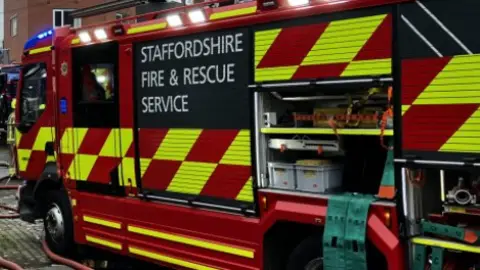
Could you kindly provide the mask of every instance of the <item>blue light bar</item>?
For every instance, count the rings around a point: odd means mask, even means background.
[[[24,51],[25,51],[35,46],[37,42],[46,38],[53,36],[54,30],[49,30],[42,32],[31,38],[25,43],[24,47]]]

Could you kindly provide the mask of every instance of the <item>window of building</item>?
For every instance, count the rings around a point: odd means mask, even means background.
[[[78,28],[82,26],[82,18],[74,18],[73,24],[74,28]]]
[[[61,27],[67,25],[74,25],[74,20],[72,16],[71,15],[71,11],[72,13],[73,9],[53,9],[53,27]]]
[[[18,19],[17,15],[15,15],[10,18],[10,33],[12,37],[16,36],[18,32]]]
[[[38,63],[25,66],[23,70],[22,85],[20,96],[21,122],[28,123],[35,123],[45,108],[46,98],[46,92],[47,74],[46,65],[43,63]]]

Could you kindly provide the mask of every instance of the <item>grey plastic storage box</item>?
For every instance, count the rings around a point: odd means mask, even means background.
[[[275,188],[284,189],[295,190],[296,185],[295,172],[295,165],[286,163],[269,162],[268,164],[270,183],[270,187]]]
[[[343,171],[343,165],[339,164],[324,164],[326,165],[314,166],[304,166],[296,165],[296,182],[297,190],[308,192],[321,193],[334,190],[341,187],[342,183]]]

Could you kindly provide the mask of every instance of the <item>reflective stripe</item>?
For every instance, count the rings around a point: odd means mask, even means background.
[[[457,243],[448,241],[438,240],[430,238],[418,237],[416,237],[411,240],[414,244],[429,246],[432,247],[440,247],[442,248],[454,250],[480,254],[480,247],[478,246],[472,246],[470,245]]]
[[[52,47],[50,46],[45,46],[47,47],[43,47],[30,50],[29,53],[30,55],[35,54],[43,53],[44,52],[48,52],[52,50]]]
[[[274,29],[272,30],[268,30],[255,32],[255,66],[259,66],[258,65],[265,55],[268,50],[271,46],[281,31],[281,29]]]
[[[120,243],[107,240],[95,237],[88,235],[85,236],[86,241],[100,245],[114,249],[118,250],[122,250],[122,244]]]
[[[157,253],[152,252],[141,249],[133,246],[129,246],[129,249],[128,247],[130,253],[153,259],[184,267],[191,268],[189,269],[204,270],[216,270],[216,268],[214,268],[195,263],[171,257]]]
[[[41,127],[39,130],[33,146],[33,150],[36,151],[43,151],[45,150],[45,146],[47,142],[53,142],[55,141],[55,137],[53,127]]]
[[[201,133],[200,129],[196,130],[194,129],[190,130],[184,129],[170,129],[161,144],[154,156],[154,159],[167,160],[174,160],[183,161],[186,157]]]
[[[17,149],[18,161],[19,170],[22,171],[26,171],[31,154],[32,150],[28,149]]]
[[[127,34],[135,34],[147,32],[152,31],[165,29],[167,25],[166,21],[161,23],[157,23],[148,25],[138,26],[136,26],[132,27],[127,30]]]
[[[236,200],[241,201],[252,202],[254,201],[253,194],[252,177],[250,177],[245,184],[239,193],[236,198]]]
[[[83,218],[84,221],[90,223],[99,225],[116,229],[121,229],[121,223],[112,221],[110,221],[94,217],[86,215],[84,215]]]
[[[284,67],[261,68],[255,70],[255,81],[258,82],[267,81],[288,80],[292,79],[293,75],[294,75],[298,68],[298,66],[288,66]]]
[[[216,12],[214,11],[210,16],[210,20],[217,20],[221,19],[234,17],[251,14],[255,13],[257,11],[257,7],[255,4],[255,6],[243,8],[235,9],[224,11]]]
[[[377,28],[387,16],[385,13],[380,15],[334,21],[330,22],[328,26],[303,61],[301,65],[312,65],[351,62],[354,58],[369,39]]]
[[[237,136],[224,155],[220,162],[220,164],[238,165],[249,166],[251,165],[251,157],[250,134],[250,130],[241,130]]]
[[[216,163],[190,162],[184,161],[167,188],[167,191],[183,193],[194,194],[200,194],[200,193],[214,171],[217,166]]]
[[[379,60],[352,61],[343,72],[341,76],[362,76],[383,75],[387,75],[392,73],[391,67],[392,61],[391,59],[381,59]]]
[[[206,249],[213,250],[218,252],[230,254],[242,257],[253,259],[254,257],[254,250],[235,247],[223,244],[196,238],[187,237],[175,234],[171,234],[162,232],[129,225],[127,228],[129,232],[135,233],[156,238],[178,243],[184,244],[201,248]]]
[[[71,44],[74,45],[79,44],[80,43],[80,39],[78,38],[74,38],[73,40],[72,38]]]

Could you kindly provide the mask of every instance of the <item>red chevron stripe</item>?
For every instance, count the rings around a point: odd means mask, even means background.
[[[59,156],[59,161],[64,172],[66,173],[68,170],[73,160],[75,155],[73,154],[67,154],[61,153]]]
[[[190,151],[185,161],[194,161],[205,162],[218,163],[222,158],[228,148],[234,140],[236,136],[239,132],[239,130],[203,130],[202,132]]]
[[[93,182],[105,184],[109,184],[111,181],[111,172],[119,165],[121,160],[120,158],[110,157],[98,157],[90,173],[87,178],[88,181]],[[122,175],[118,175],[119,178]]]
[[[178,161],[158,160],[152,160],[149,166],[142,179],[142,187],[147,189],[162,190],[166,190],[166,189],[172,180],[182,163],[182,162]]]
[[[335,64],[326,64],[307,66],[303,66],[299,67],[295,73],[292,78],[295,79],[307,79],[320,78],[339,77],[348,65],[348,63],[337,63]]]
[[[226,165],[219,164],[205,185],[201,192],[201,195],[229,199],[235,199],[238,194],[241,190],[251,175],[252,171],[250,166],[246,166]]]
[[[402,80],[401,105],[411,105],[414,101],[421,93],[447,65],[451,59],[451,57],[446,57],[442,58],[416,59],[402,60]]]
[[[43,171],[45,167],[46,159],[47,159],[46,152],[42,151],[32,151],[30,157],[27,167],[25,172],[22,172],[22,177],[23,177],[30,180],[37,180]]]
[[[478,104],[469,104],[465,105],[461,105],[414,105],[405,113],[402,119],[403,127],[402,131],[403,149],[407,150],[426,151],[438,151],[446,142],[465,122],[478,108]],[[418,120],[420,119],[427,119],[431,121]]]
[[[152,158],[156,152],[158,148],[168,132],[168,129],[139,129],[139,154],[141,158]],[[133,143],[126,155],[132,157],[134,156],[133,152]]]
[[[257,68],[278,67],[283,66],[300,65],[306,56],[324,31],[328,25],[328,23],[321,23],[317,24],[314,24],[299,26],[284,28],[277,37],[257,67]]]
[[[392,54],[392,17],[389,13],[387,16],[377,29],[375,31],[367,42],[358,53],[354,59],[354,61],[366,60],[391,58]]]
[[[109,135],[111,131],[111,129],[107,128],[89,128],[79,148],[78,153],[85,154],[98,155],[100,152]],[[75,133],[75,128],[74,131]]]

